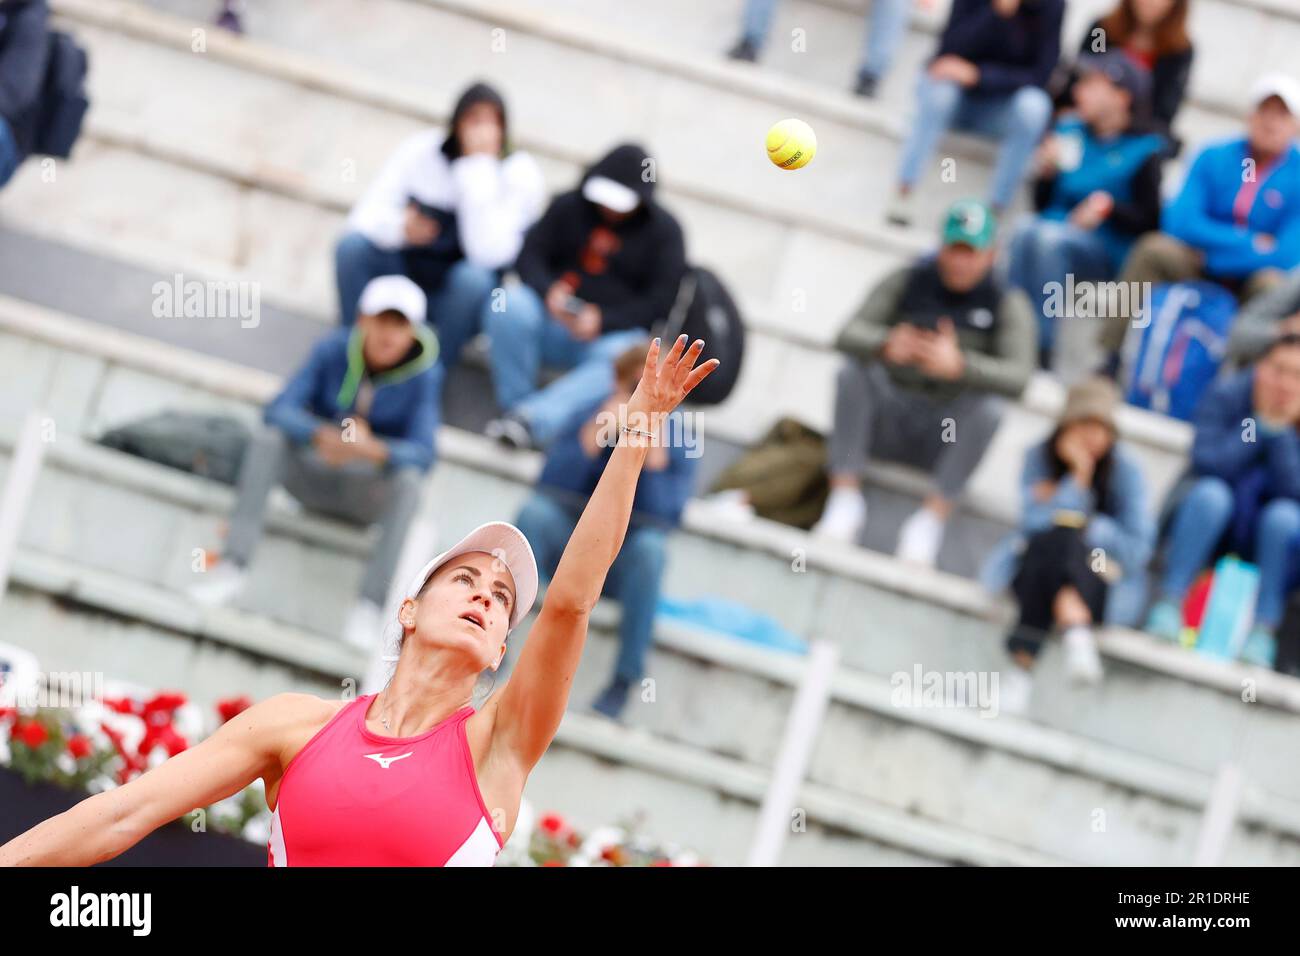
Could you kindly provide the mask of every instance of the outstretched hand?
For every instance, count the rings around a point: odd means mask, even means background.
[[[632,415],[642,416],[655,423],[675,409],[696,386],[719,366],[719,359],[711,359],[698,367],[694,367],[704,347],[704,342],[698,339],[687,349],[687,335],[680,335],[660,362],[661,341],[656,338],[649,347],[641,379],[628,403],[629,423]]]

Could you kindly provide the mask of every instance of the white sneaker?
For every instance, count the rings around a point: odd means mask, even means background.
[[[228,605],[236,599],[247,584],[247,572],[233,563],[221,563],[211,570],[204,572],[199,582],[187,588],[186,592],[190,599],[206,607],[213,608]]]
[[[945,526],[945,522],[929,509],[922,506],[906,519],[900,530],[895,555],[901,560],[928,567],[934,567],[943,537]]]
[[[867,515],[867,501],[859,489],[847,487],[834,487],[831,491],[822,515],[811,530],[813,534],[849,544],[857,544],[865,524]]]
[[[1078,626],[1066,629],[1063,639],[1067,673],[1077,683],[1094,684],[1100,681],[1103,673],[1101,660],[1096,641],[1091,628]]]
[[[1018,665],[1011,663],[1001,669],[999,676],[997,705],[999,712],[1017,716],[1025,714],[1028,710],[1033,688],[1033,678],[1031,673]]]
[[[343,636],[345,641],[358,649],[378,654],[381,642],[382,616],[382,609],[373,602],[363,598],[358,600],[349,613],[344,629]]]
[[[745,523],[752,520],[756,516],[756,511],[748,499],[748,493],[742,489],[728,489],[708,496],[704,499],[722,520],[738,523]]]

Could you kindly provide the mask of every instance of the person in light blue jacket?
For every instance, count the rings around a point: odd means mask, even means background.
[[[1001,709],[1014,712],[1027,706],[1030,687],[1029,676],[1044,639],[1056,629],[1062,632],[1067,668],[1074,679],[1093,683],[1101,677],[1100,659],[1092,629],[1101,622],[1133,626],[1142,612],[1146,594],[1146,568],[1154,546],[1155,526],[1149,511],[1146,482],[1136,461],[1117,440],[1114,412],[1120,397],[1114,384],[1097,377],[1072,387],[1054,433],[1027,451],[1021,477],[1022,512],[1019,528],[1001,541],[987,561],[982,574],[983,585],[997,593],[1010,588],[1019,603],[1019,616],[1006,645],[1015,665],[1001,672]]]

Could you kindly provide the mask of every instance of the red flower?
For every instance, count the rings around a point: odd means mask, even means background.
[[[541,865],[544,867],[564,867],[567,865],[564,861],[555,859],[545,861]]]
[[[252,705],[252,701],[246,694],[238,697],[227,698],[217,702],[216,707],[219,716],[223,724],[229,721]]]
[[[16,721],[18,713],[16,707],[0,707],[0,722],[13,717]]]
[[[67,746],[69,754],[76,759],[81,759],[90,756],[93,751],[93,747],[89,738],[84,735],[79,734],[75,734],[68,739]]]
[[[37,720],[30,720],[15,726],[14,737],[32,749],[37,749],[49,739],[49,734],[44,724]]]
[[[568,825],[559,814],[549,813],[540,818],[539,825],[543,832],[553,837],[557,837],[569,829]]]
[[[652,862],[649,866],[656,867],[672,867],[673,865],[671,861],[667,859],[659,859]]]

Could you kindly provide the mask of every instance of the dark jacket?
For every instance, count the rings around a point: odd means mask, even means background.
[[[388,442],[390,468],[413,467],[426,471],[435,460],[435,433],[438,426],[441,368],[435,365],[436,341],[426,326],[417,327],[417,340],[406,360],[396,367],[372,377],[373,395],[367,420],[374,434]],[[307,445],[321,422],[339,423],[357,413],[357,399],[365,368],[362,350],[363,336],[360,327],[334,332],[317,343],[303,367],[299,369],[265,411],[265,422],[284,431],[296,444]]]
[[[969,387],[1018,398],[1036,368],[1036,329],[1032,306],[1024,293],[1001,283],[991,270],[984,282],[967,294],[953,293],[943,286],[933,259],[928,257],[887,275],[871,292],[837,337],[835,348],[862,362],[880,361],[879,352],[894,325],[902,323],[934,328],[940,315],[952,319],[965,361],[964,373],[954,382],[931,379],[913,367],[888,366],[895,383],[938,398],[950,397]]]
[[[953,0],[950,16],[941,36],[937,56],[952,54],[973,62],[981,71],[975,90],[990,93],[1009,93],[1026,86],[1046,87],[1058,62],[1060,50],[1060,33],[1065,0],[1023,0],[1016,14],[1009,18],[998,16],[989,0]]]
[[[1256,418],[1253,406],[1254,369],[1250,368],[1215,383],[1198,404],[1191,460],[1194,475],[1218,477],[1236,488],[1262,474],[1264,481],[1261,489],[1266,497],[1286,497],[1300,499],[1300,437],[1295,428],[1286,427],[1274,432],[1267,430]],[[1246,441],[1246,419],[1255,420],[1255,441]]]
[[[20,152],[25,155],[31,152],[35,141],[41,113],[41,97],[47,69],[49,42],[47,22],[49,13],[45,0],[0,0],[0,115],[10,127]]]
[[[651,524],[663,527],[675,527],[680,524],[682,512],[693,491],[699,446],[692,451],[685,442],[670,438],[668,448],[669,465],[661,471],[643,469],[638,480],[633,504],[632,525]],[[588,457],[581,443],[581,426],[558,437],[548,448],[538,486],[577,512],[581,511],[593,492],[613,451],[612,447],[604,449],[595,457]],[[678,412],[670,416],[662,427],[669,429],[669,436],[679,435],[683,420]]]
[[[644,151],[634,145],[619,146],[589,169],[583,179],[601,175],[634,189],[642,203],[630,218],[618,223],[607,223],[594,204],[583,198],[581,188],[556,196],[540,220],[528,231],[516,267],[521,279],[543,297],[555,281],[564,278],[576,287],[575,296],[601,307],[603,332],[646,328],[668,316],[686,266],[683,233],[675,218],[654,201],[654,182],[643,179]]]

